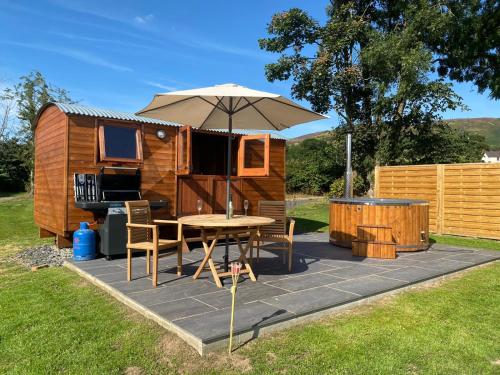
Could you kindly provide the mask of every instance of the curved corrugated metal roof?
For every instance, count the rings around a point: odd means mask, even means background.
[[[105,118],[138,122],[171,126],[181,126],[176,123],[142,116],[138,116],[134,114],[126,112],[108,110],[97,108],[77,104],[55,103],[51,103],[58,107],[61,111],[67,114],[71,114],[95,117],[100,117]]]
[[[136,115],[132,113],[108,110],[76,104],[71,104],[55,102],[56,103],[49,103],[40,109],[38,116],[40,115],[47,106],[55,105],[63,112],[67,114],[113,119],[139,122],[144,123],[172,126],[181,126],[180,124],[173,122],[167,121],[141,116]],[[258,131],[235,129],[233,134],[240,135],[262,134],[262,131]],[[270,132],[271,138],[276,139],[286,140],[286,138],[276,133]],[[207,129],[206,132],[227,133],[227,129]]]

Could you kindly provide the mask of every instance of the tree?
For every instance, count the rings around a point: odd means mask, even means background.
[[[28,191],[32,192],[33,186],[34,150],[35,121],[39,109],[48,102],[54,102],[75,103],[70,99],[68,91],[54,86],[48,83],[43,75],[37,71],[33,71],[27,75],[20,77],[20,82],[16,84],[11,88],[6,88],[0,98],[4,102],[13,101],[16,105],[18,125],[18,130],[16,136],[16,143],[22,145],[22,160],[31,177],[26,181],[28,186]]]
[[[354,132],[358,143],[354,148],[360,151],[355,167],[366,177],[375,164],[389,164],[421,161],[421,151],[425,149],[425,155],[436,155],[443,150],[443,140],[460,141],[459,137],[441,124],[441,113],[451,109],[464,108],[460,98],[444,78],[431,73],[444,63],[435,57],[440,38],[445,40],[451,28],[450,11],[445,2],[425,1],[371,1],[367,0],[331,1],[327,7],[327,21],[322,25],[302,10],[295,8],[274,15],[267,29],[270,37],[259,40],[260,47],[268,51],[281,54],[276,62],[266,65],[267,80],[292,80],[292,94],[295,98],[308,100],[316,111],[325,113],[333,109],[338,113],[342,121],[333,143],[340,147],[345,132]],[[455,154],[449,160],[461,160],[460,156]],[[459,26],[453,26],[453,32],[458,33]],[[445,52],[449,54],[451,46],[440,54]]]
[[[286,170],[287,170],[286,180],[287,192],[300,192],[310,194],[319,194],[328,191],[330,185],[332,180],[342,175],[344,166],[342,164],[343,156],[339,155],[328,138],[320,138],[316,139],[308,139],[298,144],[287,146]]]
[[[461,82],[466,81],[473,82],[481,93],[488,89],[491,91],[490,96],[495,99],[500,99],[500,2],[496,0],[476,0],[458,1],[441,2],[442,10],[441,23],[439,27],[426,30],[425,43],[435,56],[436,70],[440,76],[447,76],[451,79]]]
[[[35,71],[21,77],[19,82],[12,87],[4,90],[0,97],[0,180],[2,188],[12,190],[26,188],[31,192],[33,187],[32,175],[34,164],[34,134],[36,117],[39,109],[48,102],[53,101],[72,103],[67,91],[48,84],[40,72]]]

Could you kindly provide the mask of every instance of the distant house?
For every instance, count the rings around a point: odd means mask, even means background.
[[[482,161],[487,163],[491,163],[500,162],[500,151],[486,151],[483,156]]]

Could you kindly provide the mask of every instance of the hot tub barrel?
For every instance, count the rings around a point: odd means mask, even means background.
[[[429,245],[429,205],[427,201],[377,198],[339,198],[330,200],[330,211],[329,226],[330,242],[334,245],[351,248],[352,240],[356,239],[358,226],[363,225],[373,225],[390,226],[392,230],[392,241],[396,243],[396,250],[400,252],[405,251],[414,251],[427,249]]]

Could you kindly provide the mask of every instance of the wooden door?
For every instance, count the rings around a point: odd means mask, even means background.
[[[226,191],[227,187],[226,178],[220,177],[214,177],[213,184],[213,212],[216,213],[221,214],[226,212]],[[233,210],[234,214],[241,214],[243,210],[242,183],[241,178],[231,178],[231,191],[233,206]]]
[[[176,173],[179,175],[187,175],[191,173],[192,169],[192,130],[191,126],[184,126],[179,129],[177,140],[177,168]]]
[[[198,198],[202,203],[202,207],[201,214],[208,214],[212,213],[212,176],[195,175],[178,178],[178,201],[177,212],[178,216],[181,216],[197,214],[197,204]]]

